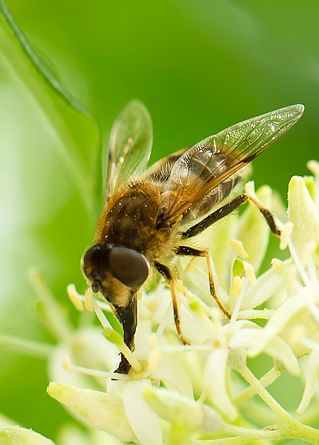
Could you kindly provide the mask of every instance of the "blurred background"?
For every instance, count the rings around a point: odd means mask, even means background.
[[[305,175],[307,160],[318,158],[319,74],[318,1],[310,0],[305,3],[295,0],[257,2],[253,0],[230,1],[224,0],[166,0],[151,2],[144,0],[116,2],[105,0],[76,1],[48,0],[8,1],[8,5],[15,19],[36,50],[58,73],[67,89],[96,115],[106,137],[117,114],[128,101],[135,98],[142,100],[150,110],[154,126],[153,161],[182,147],[190,145],[236,122],[294,103],[304,103],[306,110],[301,122],[281,140],[254,163],[254,176],[257,186],[266,183],[278,190],[285,200],[288,180],[294,174]],[[63,302],[67,300],[65,288],[68,283],[75,282],[82,290],[85,284],[78,265],[83,251],[90,243],[94,229],[86,214],[80,194],[56,149],[56,139],[29,92],[0,57],[0,242],[1,248],[0,333],[47,341],[52,340],[36,318],[34,308],[35,296],[28,278],[29,268],[35,266],[42,270],[54,295]],[[53,438],[67,414],[45,392],[47,381],[45,361],[24,356],[2,347],[0,351],[0,411],[21,423]],[[300,393],[298,387],[286,403],[295,408]],[[74,310],[68,306],[71,318]]]

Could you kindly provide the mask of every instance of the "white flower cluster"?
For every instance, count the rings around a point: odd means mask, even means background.
[[[84,432],[64,430],[59,444],[119,444],[131,442],[143,445],[182,444],[229,444],[272,443],[277,440],[293,438],[319,444],[319,431],[306,424],[318,420],[319,321],[319,164],[313,161],[308,164],[313,177],[292,177],[288,191],[288,214],[269,187],[263,187],[254,195],[252,184],[246,185],[246,191],[274,213],[282,235],[277,243],[285,260],[274,258],[268,264],[265,258],[269,244],[269,228],[257,208],[249,204],[242,213],[228,216],[197,238],[195,247],[210,247],[218,294],[233,316],[228,321],[213,303],[209,290],[206,265],[203,259],[188,260],[180,259],[174,265],[180,278],[177,282],[183,334],[191,345],[181,345],[176,334],[169,290],[161,283],[152,291],[140,293],[138,304],[138,324],[134,354],[125,346],[111,311],[105,301],[95,300],[90,293],[79,295],[73,285],[69,287],[69,297],[87,320],[96,314],[104,330],[91,323],[73,332],[69,326],[52,326],[60,340],[59,345],[45,352],[50,358],[50,377],[53,381],[48,388],[49,395],[62,403],[78,419],[89,427],[88,436],[82,437]],[[295,412],[287,412],[267,389],[285,371],[303,381],[303,393]],[[255,377],[249,366],[250,360],[263,354],[269,355],[271,365],[260,378]],[[115,374],[120,350],[133,366],[128,376]],[[29,348],[40,353],[42,347],[30,343]],[[0,428],[0,443],[2,435],[6,430]],[[16,443],[6,439],[2,444]]]

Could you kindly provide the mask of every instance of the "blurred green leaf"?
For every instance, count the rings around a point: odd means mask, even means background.
[[[52,70],[40,59],[25,36],[15,22],[4,0],[0,0],[0,51],[2,56],[20,80],[32,95],[45,116],[50,126],[55,133],[58,139],[57,147],[60,155],[66,164],[77,185],[89,213],[94,217],[94,201],[97,197],[100,185],[99,168],[101,137],[100,130],[92,115],[69,94]]]

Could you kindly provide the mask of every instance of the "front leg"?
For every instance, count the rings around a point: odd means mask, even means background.
[[[185,246],[180,246],[175,249],[176,254],[180,256],[195,256],[204,257],[206,260],[208,272],[209,284],[210,288],[210,292],[215,301],[226,317],[229,319],[231,318],[231,314],[225,307],[219,298],[215,287],[210,256],[208,252],[204,250],[198,250],[191,247]]]
[[[178,302],[175,289],[174,282],[170,269],[166,266],[156,261],[155,260],[154,265],[157,270],[165,279],[168,283],[170,288],[172,300],[174,316],[174,320],[176,328],[177,333],[182,343],[185,345],[189,344],[185,339],[182,333],[180,320]]]

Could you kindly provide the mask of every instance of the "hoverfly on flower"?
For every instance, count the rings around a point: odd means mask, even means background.
[[[305,108],[301,105],[292,105],[239,123],[203,140],[190,148],[181,150],[160,160],[147,170],[152,144],[152,125],[148,112],[140,102],[133,101],[123,111],[113,126],[110,142],[105,204],[97,225],[93,246],[88,249],[83,258],[83,271],[94,293],[99,292],[106,298],[123,327],[125,344],[134,351],[134,339],[137,323],[137,309],[136,294],[148,277],[151,269],[157,270],[167,281],[171,292],[176,330],[182,342],[187,343],[182,332],[173,275],[167,263],[174,256],[197,256],[205,258],[207,265],[210,293],[226,317],[230,319],[230,313],[217,294],[208,250],[200,250],[192,247],[185,240],[190,239],[233,211],[247,200],[253,201],[265,218],[272,232],[279,234],[272,214],[247,194],[242,194],[225,203],[231,192],[242,177],[248,164],[294,125],[300,118]],[[130,366],[123,354],[117,372],[128,373]]]

